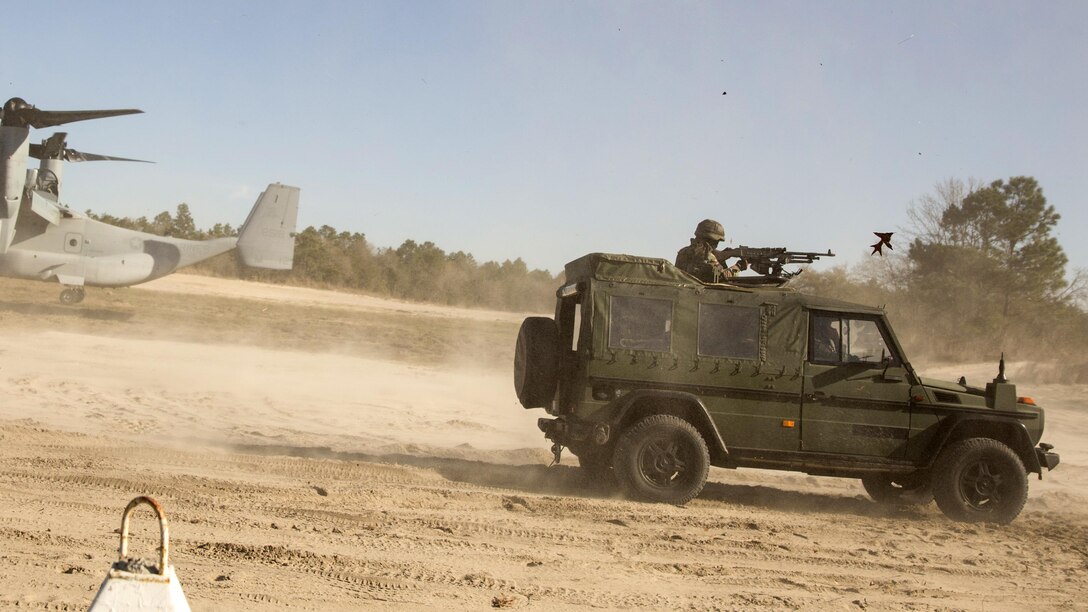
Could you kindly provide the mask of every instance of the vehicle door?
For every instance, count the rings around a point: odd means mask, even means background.
[[[582,285],[578,283],[572,283],[562,286],[557,293],[558,297],[555,319],[558,330],[559,341],[558,346],[559,352],[558,387],[557,396],[560,413],[577,401],[580,389],[577,383],[584,376],[585,360],[579,358],[579,349],[588,350],[588,342],[582,338],[590,337],[583,334],[583,325],[588,325],[588,321],[583,321],[583,296]]]
[[[809,340],[808,355],[804,367],[801,419],[802,450],[807,451],[894,458],[904,457],[910,426],[910,384],[900,355],[896,354],[883,318],[877,315],[810,311],[809,316]]]

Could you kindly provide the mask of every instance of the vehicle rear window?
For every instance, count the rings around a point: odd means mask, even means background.
[[[612,296],[610,302],[610,320],[608,342],[609,348],[666,352],[670,350],[671,340],[673,304],[671,300],[624,296]]]
[[[758,308],[713,304],[699,304],[698,355],[703,356],[756,360],[759,354],[759,322],[760,312]]]

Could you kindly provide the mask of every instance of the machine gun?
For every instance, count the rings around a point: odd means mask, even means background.
[[[784,270],[783,266],[790,264],[809,264],[823,257],[835,257],[834,253],[829,250],[825,253],[788,251],[785,247],[762,247],[756,248],[744,246],[724,249],[715,252],[719,261],[723,262],[728,258],[739,258],[745,262],[749,268],[758,273],[761,277],[735,277],[728,282],[739,284],[771,284],[780,285],[804,271],[800,269],[793,271]]]

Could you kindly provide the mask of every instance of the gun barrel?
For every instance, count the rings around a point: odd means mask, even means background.
[[[721,257],[739,257],[743,258],[754,257],[764,257],[762,258],[772,257],[786,253],[787,249],[784,247],[755,247],[739,246],[741,247],[723,249],[716,252]]]
[[[759,247],[757,248],[742,246],[740,247],[723,249],[716,252],[719,257],[736,257],[747,258],[751,257],[766,258],[795,257],[799,256],[816,258],[823,257],[832,257],[836,255],[829,249],[826,253],[818,252],[810,252],[790,251],[783,247]]]

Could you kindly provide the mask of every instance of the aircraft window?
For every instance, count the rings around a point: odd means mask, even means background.
[[[610,321],[608,341],[609,348],[666,352],[670,351],[673,302],[669,300],[622,296],[612,296],[610,303]]]
[[[711,304],[699,304],[698,346],[699,356],[719,357],[754,360],[758,358],[759,342],[759,319],[760,313],[758,308]]]

